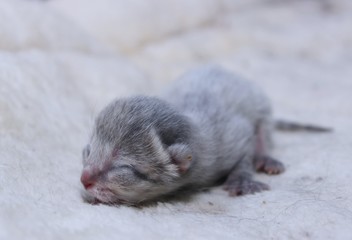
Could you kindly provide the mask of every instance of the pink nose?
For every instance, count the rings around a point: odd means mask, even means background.
[[[96,181],[94,177],[89,170],[83,170],[81,177],[81,181],[84,187],[88,190],[88,189],[93,187]]]

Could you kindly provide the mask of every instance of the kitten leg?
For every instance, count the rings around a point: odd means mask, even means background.
[[[253,162],[254,167],[257,172],[263,172],[270,175],[279,174],[283,172],[284,172],[285,168],[283,164],[279,161],[267,155],[268,149],[268,147],[266,141],[270,141],[270,130],[267,128],[265,128],[264,123],[260,123],[257,125],[256,134],[256,143],[255,156]]]
[[[253,173],[251,163],[251,161],[246,157],[241,160],[227,178],[224,184],[224,190],[228,191],[230,196],[236,196],[257,193],[255,192],[260,192],[265,190],[269,190],[269,186],[261,182],[255,181],[253,179]]]

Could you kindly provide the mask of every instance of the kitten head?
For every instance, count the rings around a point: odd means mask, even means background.
[[[96,120],[92,136],[89,143],[83,150],[83,163],[84,167],[81,178],[82,183],[90,196],[103,203],[122,203],[135,204],[164,195],[180,187],[180,180],[187,172],[192,162],[192,151],[188,143],[190,129],[188,121],[162,101],[154,98],[136,97],[116,101],[109,105],[101,112]]]

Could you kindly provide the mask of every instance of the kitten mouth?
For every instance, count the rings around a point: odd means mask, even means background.
[[[115,195],[101,194],[94,193],[87,191],[85,191],[82,195],[83,199],[85,202],[93,205],[97,205],[102,204],[110,206],[122,206],[120,205],[134,206],[138,205],[138,204],[125,200],[119,198]]]
[[[93,205],[98,204],[102,204],[114,206],[118,206],[127,203],[123,200],[119,199],[115,196],[112,197],[104,195],[98,195],[94,197],[94,201],[92,203]]]
[[[126,205],[134,205],[134,204],[126,200],[121,199],[118,193],[115,192],[107,188],[96,187],[96,188],[86,190],[82,192],[82,196],[84,201],[87,203],[94,205],[102,204],[107,205],[115,206]]]
[[[109,189],[107,188],[95,187],[93,188],[87,189],[86,191],[82,192],[82,196],[84,200],[88,203],[93,204],[93,205],[102,203],[107,204],[114,204],[119,203],[119,201],[117,197],[117,194],[113,192]]]
[[[98,201],[102,203],[115,203],[117,199],[116,194],[109,189],[104,188],[102,189],[99,188],[94,191],[94,196],[97,200]]]

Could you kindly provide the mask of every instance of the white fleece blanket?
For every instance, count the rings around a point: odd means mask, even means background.
[[[11,0],[0,0],[0,240],[35,239],[287,239],[352,239],[352,52],[352,3],[348,0],[303,1],[241,0],[100,0],[53,0],[49,1]],[[329,134],[289,133],[275,133],[276,148],[273,155],[285,163],[287,171],[279,176],[256,175],[256,178],[269,184],[273,190],[253,195],[231,198],[219,187],[207,192],[194,195],[189,201],[161,203],[145,208],[117,207],[83,204],[80,194],[81,149],[86,142],[94,116],[103,106],[114,98],[134,94],[152,94],[186,70],[197,65],[210,62],[220,64],[251,79],[261,85],[272,99],[276,117],[334,127],[334,132]]]

